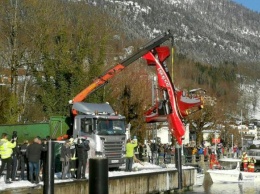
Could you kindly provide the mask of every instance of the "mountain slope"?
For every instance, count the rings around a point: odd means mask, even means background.
[[[226,61],[243,62],[260,62],[260,14],[249,10],[229,0],[140,0],[124,1],[126,0],[101,0],[93,4],[99,6],[115,17],[118,17],[123,23],[122,29],[132,38],[150,38],[168,30],[174,34],[176,47],[180,53],[187,55],[198,61],[214,64],[222,63]]]

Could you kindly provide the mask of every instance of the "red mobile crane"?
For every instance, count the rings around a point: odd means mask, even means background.
[[[177,90],[172,83],[171,79],[165,60],[170,56],[170,52],[168,47],[164,46],[159,46],[164,42],[169,40],[173,40],[172,34],[168,31],[154,39],[141,48],[134,54],[125,59],[107,71],[102,75],[93,81],[93,83],[91,84],[74,97],[75,98],[71,101],[73,105],[72,109],[72,113],[74,117],[79,113],[75,105],[76,104],[83,101],[87,96],[98,88],[104,85],[112,78],[118,73],[120,72],[133,62],[142,57],[146,59],[148,65],[156,67],[158,79],[158,84],[160,88],[163,92],[164,99],[161,101],[156,103],[156,105],[150,109],[145,113],[145,119],[147,123],[164,121],[168,121],[169,127],[173,135],[177,140],[180,145],[182,143],[182,139],[181,139],[185,132],[185,130],[181,119],[191,113],[191,111],[198,110],[203,108],[203,98],[199,96],[190,95],[196,91],[194,90],[190,92],[186,96],[185,92]]]

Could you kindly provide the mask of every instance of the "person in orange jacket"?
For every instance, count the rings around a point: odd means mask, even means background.
[[[248,172],[254,172],[255,170],[255,165],[256,161],[254,157],[250,157],[252,158],[249,158],[248,165]]]
[[[210,158],[210,169],[221,169],[222,168],[217,158],[217,155],[215,153],[211,153]]]
[[[243,152],[241,160],[242,160],[243,165],[243,169],[246,173],[248,170],[248,157],[246,152]]]
[[[192,155],[196,155],[198,152],[197,148],[194,146],[192,150]]]

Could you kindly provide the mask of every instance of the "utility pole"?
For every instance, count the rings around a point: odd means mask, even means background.
[[[241,147],[242,145],[241,151],[243,151],[243,137],[242,132],[243,134],[242,127],[242,109],[241,112],[241,130],[240,128],[241,134]]]
[[[152,105],[155,105],[156,101],[156,92],[155,94],[156,90],[156,80],[157,80],[156,76],[153,76],[152,79]],[[155,123],[154,122],[154,127],[152,129],[152,137],[154,141],[156,137],[157,135],[157,131],[156,133],[157,128],[157,124]]]
[[[214,132],[215,144],[215,154],[217,154],[217,150],[216,152],[217,146],[216,147],[217,142],[216,135],[216,131]]]
[[[232,145],[232,151],[231,149],[232,153],[232,157],[233,155],[233,134],[231,135]]]

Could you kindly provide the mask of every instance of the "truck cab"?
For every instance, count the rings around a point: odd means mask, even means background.
[[[79,103],[74,103],[72,108],[78,111],[78,115],[74,119],[73,134],[73,138],[84,137],[94,143],[95,157],[104,157],[108,158],[109,168],[119,168],[125,161],[124,156],[125,152],[126,134],[126,121],[125,117],[117,114],[108,103],[97,104],[93,103],[77,102]]]

